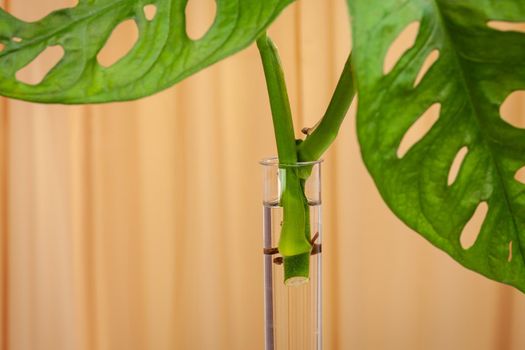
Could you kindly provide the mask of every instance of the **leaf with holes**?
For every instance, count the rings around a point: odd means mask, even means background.
[[[28,23],[14,17],[0,8],[0,95],[31,101],[49,103],[94,103],[135,99],[152,94],[169,87],[188,76],[244,48],[254,41],[292,0],[217,0],[215,20],[204,36],[194,41],[187,35],[185,12],[188,0],[80,0],[76,7],[57,11],[36,22]],[[129,52],[116,62],[106,66],[100,64],[97,57],[116,27],[128,20],[134,21],[139,32],[138,39]],[[28,65],[49,47],[61,47],[64,55],[41,81],[17,81],[17,72]]]
[[[446,252],[461,264],[488,277],[514,286],[525,292],[525,186],[519,173],[525,165],[525,131],[514,126],[525,126],[518,119],[512,123],[500,115],[500,108],[513,92],[525,89],[525,35],[517,29],[525,26],[516,22],[525,21],[525,2],[518,1],[464,0],[348,0],[352,17],[354,53],[353,62],[359,94],[358,113],[358,135],[364,160],[384,200],[401,219],[433,244]],[[403,53],[395,64],[385,64],[386,54],[395,40],[407,27],[417,34],[414,44]],[[467,231],[473,221],[477,223],[478,231],[472,238]],[[508,24],[505,28],[497,27],[500,23]],[[414,143],[418,132],[422,137]],[[434,115],[429,121],[425,115]]]

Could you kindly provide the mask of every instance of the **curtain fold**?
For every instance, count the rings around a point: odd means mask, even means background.
[[[157,95],[133,102],[83,106],[40,105],[0,98],[0,345],[2,350],[206,350],[263,348],[263,301],[261,210],[261,177],[258,160],[276,153],[263,73],[256,48],[251,47]],[[525,348],[525,297],[518,292],[466,270],[404,226],[383,204],[361,160],[355,134],[354,105],[323,165],[324,257],[324,349],[455,349],[508,350]],[[274,24],[270,32],[281,50],[297,130],[315,124],[327,105],[350,48],[346,5],[342,0],[295,2]],[[3,7],[28,20],[71,1],[0,0]],[[200,0],[194,24],[199,27],[199,18],[208,21],[213,8]],[[524,111],[522,100],[511,108]],[[28,75],[40,73],[38,65]]]
[[[2,99],[0,104],[1,108],[0,117],[0,275],[0,346],[3,350],[7,348],[8,322],[9,313],[8,306],[8,292],[7,288],[9,279],[8,270],[9,272],[8,259],[8,224],[7,220],[8,214],[8,187],[7,176],[8,160],[7,156],[8,152],[8,113],[7,100]]]

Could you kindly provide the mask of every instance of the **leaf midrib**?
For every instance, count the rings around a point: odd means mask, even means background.
[[[503,196],[505,200],[505,204],[511,216],[520,253],[523,262],[525,266],[525,255],[524,251],[525,249],[519,235],[519,230],[515,218],[515,213],[510,202],[509,197],[499,164],[496,159],[492,145],[490,141],[490,137],[482,126],[482,122],[470,92],[468,81],[464,74],[464,71],[454,41],[453,41],[443,16],[443,13],[440,7],[438,0],[431,0],[435,8],[444,33],[445,38],[449,43],[451,48],[452,54],[458,68],[460,76],[460,80],[467,95],[470,106],[475,116],[474,120],[481,134],[485,136],[482,139],[488,149],[497,173],[497,177],[503,190]]]

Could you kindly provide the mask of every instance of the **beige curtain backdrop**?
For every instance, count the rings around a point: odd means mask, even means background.
[[[263,349],[263,308],[260,168],[256,161],[275,152],[268,102],[257,50],[253,46],[157,95],[134,102],[86,106],[39,105],[1,98],[0,103],[0,340],[1,350],[183,350]],[[353,110],[345,121],[338,139],[327,154],[324,166],[324,344],[326,350],[353,349],[509,350],[525,348],[525,295],[466,270],[403,225],[383,204],[361,161],[355,135]],[[270,30],[282,51],[297,127],[312,126],[324,110],[350,47],[346,8],[344,0],[302,0],[289,8]],[[38,19],[54,8],[71,4],[65,1],[0,0],[4,8],[27,20]],[[191,28],[205,28],[212,15],[208,1],[195,1]],[[39,65],[26,74],[39,74]]]

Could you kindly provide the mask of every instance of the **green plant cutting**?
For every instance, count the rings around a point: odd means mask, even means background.
[[[525,1],[514,0],[347,0],[353,47],[326,112],[304,140],[296,140],[283,72],[276,48],[265,33],[268,27],[293,0],[216,0],[216,18],[203,38],[193,40],[187,35],[185,11],[188,0],[80,0],[75,7],[59,10],[36,22],[24,22],[0,8],[0,94],[7,97],[42,103],[78,104],[133,100],[156,93],[256,42],[260,52],[267,84],[280,164],[284,167],[300,162],[317,160],[334,140],[356,91],[358,97],[357,134],[364,162],[385,202],[398,217],[430,242],[467,268],[525,291],[525,184],[515,176],[525,165],[525,130],[502,119],[500,112],[501,105],[514,91],[525,90],[525,34],[518,24],[525,21]],[[309,172],[287,169],[280,203],[284,212],[279,251],[284,258],[285,278],[308,278],[308,256],[312,250],[308,224],[308,203],[303,189]],[[117,62],[106,68],[96,59],[117,25],[130,19],[136,22],[140,35],[133,48]],[[65,53],[39,84],[29,84],[18,80],[16,74],[51,46],[60,46]],[[420,23],[415,43],[388,72],[383,69],[387,51],[399,34],[414,21]],[[427,133],[402,155],[399,151],[404,135],[430,108],[438,105],[439,116]],[[477,208],[483,204],[489,208],[475,242],[471,247],[461,246],[461,234]],[[467,149],[453,182],[448,181],[450,170],[460,151]],[[418,75],[429,56],[437,51],[439,56],[422,77]],[[152,5],[156,8],[155,17],[148,19],[143,8]],[[502,28],[493,23],[507,24]]]

